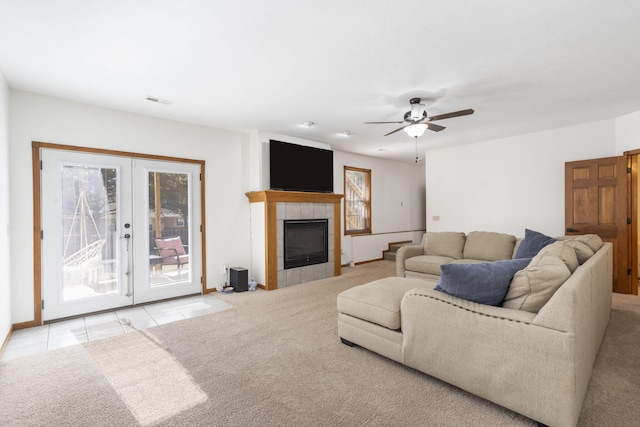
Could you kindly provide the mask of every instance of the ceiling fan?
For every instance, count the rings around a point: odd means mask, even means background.
[[[468,109],[432,116],[428,116],[425,105],[421,103],[421,98],[410,98],[411,110],[405,113],[403,121],[368,122],[364,124],[389,124],[394,123],[401,124],[406,123],[405,125],[384,135],[385,137],[401,130],[405,130],[405,132],[411,136],[416,138],[422,135],[426,129],[438,132],[444,130],[445,127],[431,122],[445,119],[469,115],[474,113],[474,109]]]

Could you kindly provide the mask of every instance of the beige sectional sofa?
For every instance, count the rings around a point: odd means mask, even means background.
[[[344,344],[360,346],[447,382],[549,426],[576,426],[595,358],[608,323],[611,304],[612,280],[612,246],[594,235],[561,238],[540,250],[522,270],[515,272],[501,306],[492,306],[471,301],[434,289],[440,278],[433,267],[423,265],[418,272],[406,257],[397,263],[404,263],[405,273],[415,277],[390,277],[346,290],[338,296],[338,333]],[[427,264],[436,262],[465,264],[474,263],[506,253],[509,247],[515,255],[519,241],[513,236],[486,233],[464,235],[462,252],[448,253],[460,235],[455,233],[450,235],[427,235],[422,244],[423,252],[408,248],[407,252],[415,251],[417,257],[430,256],[442,258],[423,259]],[[480,238],[474,244],[494,239],[500,248],[485,246],[467,246],[469,239]],[[438,238],[445,254],[434,255]]]

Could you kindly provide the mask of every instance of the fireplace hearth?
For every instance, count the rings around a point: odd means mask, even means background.
[[[328,219],[303,219],[299,220],[284,220],[284,269],[287,269],[325,263],[329,261],[328,244]]]

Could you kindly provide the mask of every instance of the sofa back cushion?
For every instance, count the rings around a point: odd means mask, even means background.
[[[467,234],[463,252],[463,258],[490,261],[495,261],[508,259],[512,259],[516,237],[512,235],[494,232],[486,232],[474,231]]]
[[[569,239],[565,241],[566,245],[567,245],[573,248],[575,252],[580,265],[587,261],[595,253],[587,244],[582,241]]]
[[[588,234],[584,235],[561,236],[555,238],[557,240],[561,240],[565,241],[574,248],[580,264],[582,264],[599,250],[604,245],[602,240],[597,234]]]
[[[532,260],[526,268],[515,273],[503,303],[503,307],[537,313],[553,295],[556,291],[572,274],[568,265],[577,266],[577,258],[573,249],[561,242],[557,242],[543,248]]]
[[[465,234],[461,232],[426,232],[423,241],[424,241],[425,255],[434,255],[448,257],[456,259],[462,258],[463,248],[465,244]]]
[[[569,240],[575,240],[583,242],[589,246],[594,252],[594,253],[598,251],[603,245],[603,240],[596,234],[588,234],[584,235],[569,236]]]

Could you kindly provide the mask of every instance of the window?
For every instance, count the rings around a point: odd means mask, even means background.
[[[371,196],[371,170],[344,166],[344,186],[345,202],[344,213],[345,235],[371,233]]]

